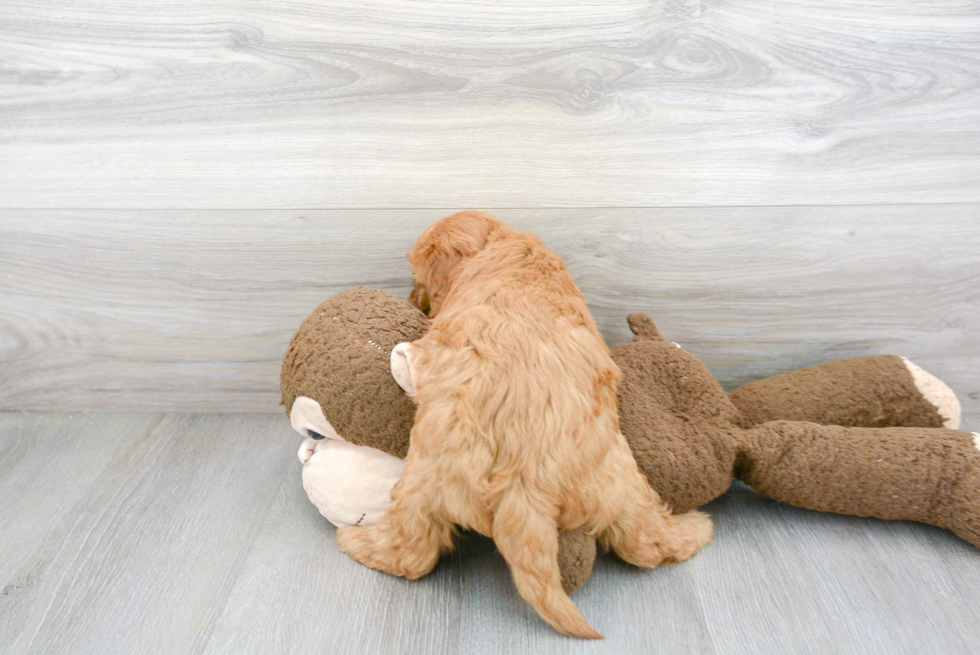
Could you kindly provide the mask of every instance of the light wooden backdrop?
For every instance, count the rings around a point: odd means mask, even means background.
[[[290,334],[319,301],[342,289],[364,284],[406,295],[410,274],[403,253],[426,224],[456,208],[484,207],[539,235],[566,259],[611,344],[626,340],[625,313],[646,310],[668,336],[701,357],[727,386],[829,359],[884,352],[905,354],[952,384],[969,412],[980,407],[980,4],[957,1],[792,0],[784,2],[669,0],[346,2],[339,0],[136,0],[126,3],[7,0],[0,5],[0,409],[152,409],[277,411],[279,362]]]

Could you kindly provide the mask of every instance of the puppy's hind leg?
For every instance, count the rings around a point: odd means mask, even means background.
[[[607,549],[612,548],[621,559],[643,568],[651,568],[661,564],[672,564],[684,561],[692,556],[713,538],[712,522],[707,514],[696,511],[673,515],[636,467],[631,455],[629,462],[623,462],[622,470],[617,473],[625,483],[625,509],[617,519],[598,535],[599,542]]]
[[[420,472],[417,460],[410,451],[403,474],[392,493],[393,501],[387,513],[375,524],[363,527],[353,526],[338,529],[336,536],[339,547],[365,566],[391,574],[413,580],[425,575],[434,568],[442,551],[452,548],[453,525],[436,515],[437,486],[431,476],[425,476]]]
[[[534,607],[541,617],[563,634],[590,639],[602,639],[601,635],[592,628],[563,590],[558,563],[558,531],[554,520],[537,511],[518,483],[505,492],[494,516],[492,534],[494,541],[510,568],[519,594]]]

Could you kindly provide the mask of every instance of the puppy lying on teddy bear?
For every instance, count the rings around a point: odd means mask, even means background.
[[[891,356],[864,357],[825,364],[744,385],[727,396],[699,359],[661,338],[649,317],[635,313],[628,318],[635,341],[612,348],[612,357],[624,374],[618,393],[620,428],[649,484],[679,513],[689,511],[723,494],[735,477],[777,500],[812,509],[877,518],[916,520],[948,528],[980,548],[980,436],[958,430],[959,406],[954,395],[943,383],[906,360]],[[402,345],[419,339],[429,330],[428,318],[412,305],[383,291],[360,289],[341,293],[321,304],[299,328],[285,356],[281,376],[282,399],[293,426],[305,439],[300,449],[305,488],[311,500],[335,526],[368,525],[382,517],[391,501],[390,493],[401,474],[415,411],[412,401],[412,365]],[[587,580],[595,555],[595,538],[578,530],[561,534],[559,556],[563,585],[569,594]]]

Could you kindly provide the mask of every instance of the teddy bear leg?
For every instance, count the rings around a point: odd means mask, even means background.
[[[417,473],[410,453],[402,477],[392,491],[392,505],[376,524],[365,526],[351,526],[338,529],[336,537],[340,549],[369,568],[413,580],[423,576],[434,568],[442,551],[452,547],[453,524],[438,517],[438,488],[432,479],[422,479]]]
[[[953,391],[940,380],[904,358],[890,355],[860,357],[830,362],[751,382],[732,391],[728,396],[742,413],[744,426],[748,427],[775,420],[809,421],[826,425],[841,425],[855,427],[927,427],[957,429],[960,421],[960,405]]]
[[[855,428],[819,425],[807,422],[773,421],[745,431],[745,448],[737,461],[736,477],[775,500],[809,509],[892,520],[913,520],[949,529],[979,548],[980,546],[980,437],[970,432],[937,428]]]
[[[969,468],[958,482],[950,489],[948,506],[942,518],[942,524],[980,549],[980,433],[972,433],[977,446],[977,464]]]
[[[672,564],[684,561],[692,556],[713,538],[713,527],[709,516],[702,512],[694,511],[673,515],[637,468],[631,456],[629,460],[615,463],[620,470],[615,473],[619,480],[624,480],[624,509],[608,527],[599,532],[598,539],[605,549],[613,549],[622,560],[642,568],[650,568],[663,564]],[[616,459],[614,452],[606,457],[607,462]]]
[[[558,562],[562,586],[566,594],[570,595],[584,584],[591,574],[596,556],[596,539],[581,528],[561,533],[559,537]]]

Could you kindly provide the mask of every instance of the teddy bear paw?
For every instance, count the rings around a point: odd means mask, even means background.
[[[925,400],[935,406],[943,420],[943,427],[950,429],[958,429],[961,421],[961,406],[954,392],[943,381],[924,370],[906,358],[902,357],[903,361],[913,378],[913,382]]]

